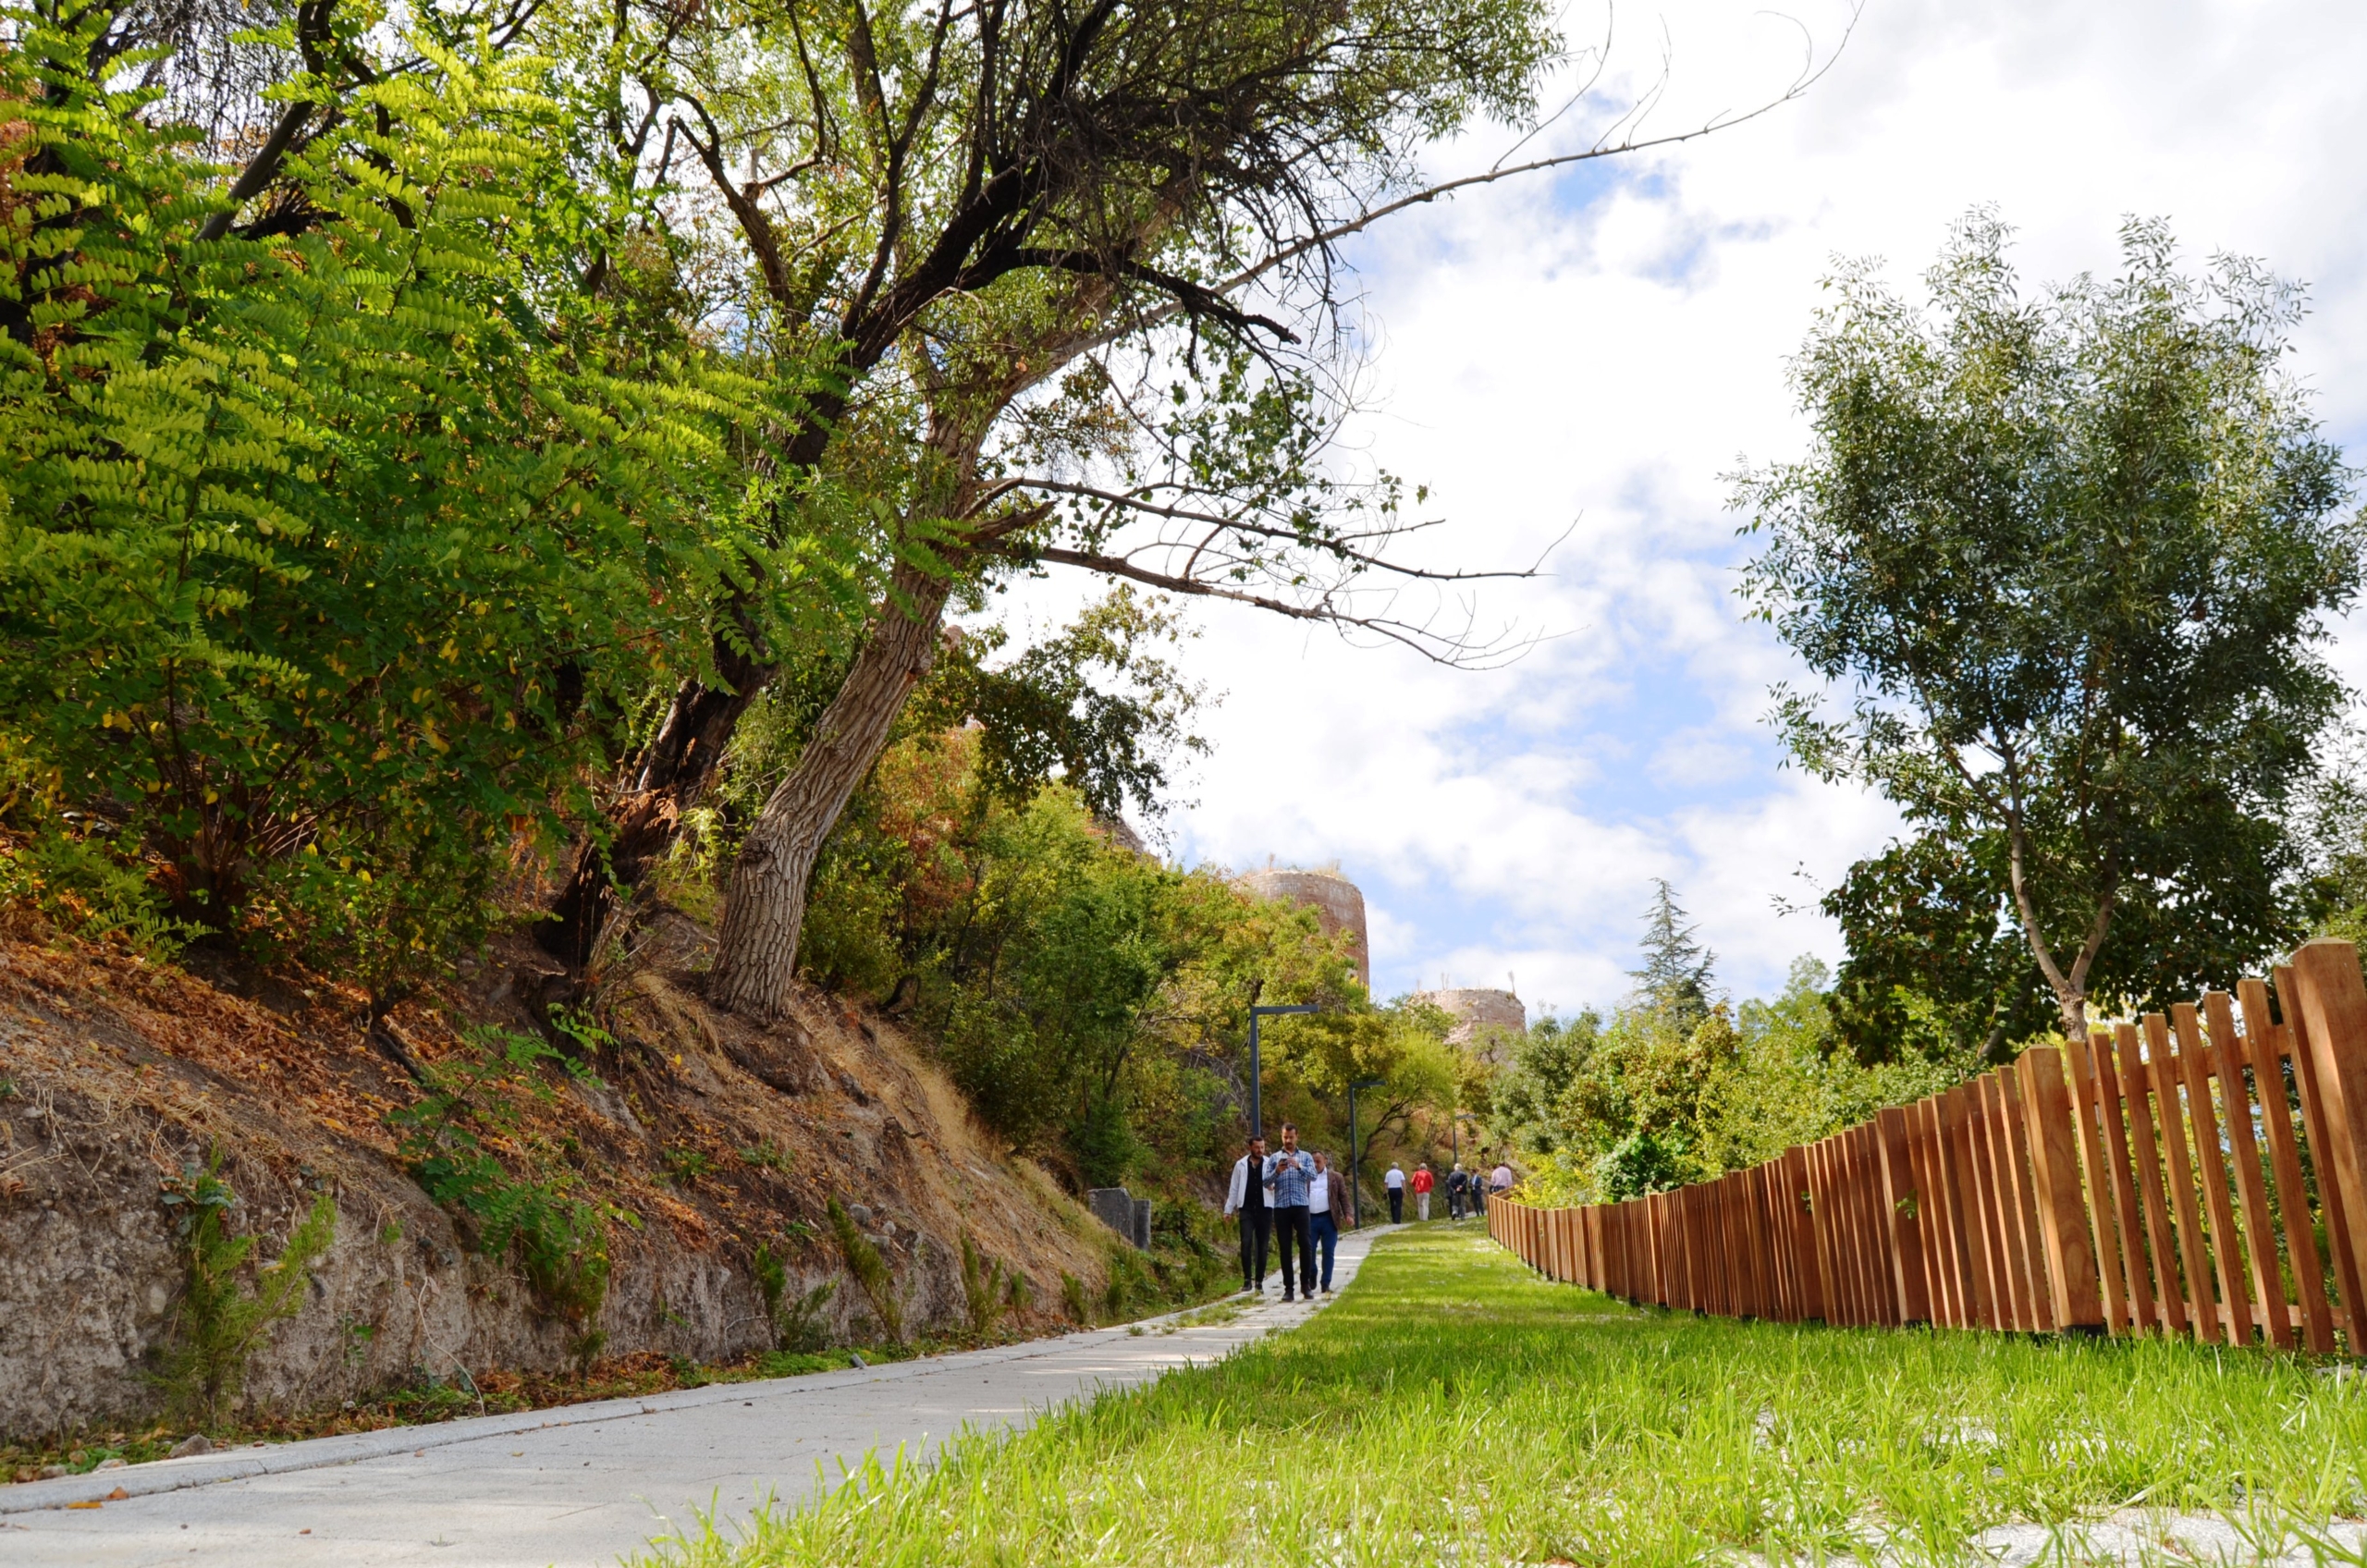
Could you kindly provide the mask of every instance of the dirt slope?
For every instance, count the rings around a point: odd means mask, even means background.
[[[400,1047],[365,1044],[359,995],[316,975],[198,977],[111,951],[0,937],[0,1442],[141,1417],[159,1403],[143,1369],[170,1326],[182,1275],[159,1182],[217,1150],[239,1197],[231,1229],[259,1232],[270,1256],[320,1188],[336,1194],[337,1242],[311,1280],[311,1299],[251,1366],[248,1399],[283,1409],[334,1404],[420,1375],[562,1367],[579,1329],[547,1311],[510,1261],[484,1256],[401,1169],[385,1114],[419,1097],[399,1057],[448,1064],[468,1049],[457,1030],[485,1023],[529,1030],[559,976],[523,942],[502,949],[457,985],[396,1014]],[[911,1331],[952,1330],[964,1322],[961,1237],[1030,1278],[1035,1307],[1012,1321],[1019,1332],[1050,1327],[1064,1271],[1098,1289],[1112,1239],[1034,1164],[1007,1157],[973,1123],[957,1091],[886,1021],[806,993],[784,1023],[763,1030],[706,1007],[695,987],[700,930],[670,914],[653,924],[633,964],[604,978],[593,1009],[614,1039],[589,1058],[596,1085],[546,1069],[547,1100],[521,1095],[521,1121],[492,1147],[570,1172],[576,1193],[614,1205],[611,1280],[595,1323],[609,1356],[655,1352],[717,1363],[772,1348],[772,1330],[750,1261],[759,1243],[784,1257],[792,1292],[838,1279],[823,1319],[840,1343],[877,1339],[879,1331],[824,1219],[830,1196],[856,1209],[889,1267]]]

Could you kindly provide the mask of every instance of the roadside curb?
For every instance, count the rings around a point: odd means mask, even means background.
[[[782,1400],[867,1383],[893,1381],[960,1366],[987,1366],[1037,1358],[1130,1339],[1238,1298],[1227,1297],[1134,1322],[999,1346],[783,1378],[712,1384],[656,1394],[270,1444],[0,1487],[0,1516],[100,1504],[260,1476],[338,1466],[528,1432],[655,1415],[725,1403]],[[1302,1313],[1271,1328],[1292,1327],[1310,1313]],[[1367,1228],[1369,1235],[1389,1227]]]

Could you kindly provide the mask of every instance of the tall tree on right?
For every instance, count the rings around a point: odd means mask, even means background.
[[[1814,437],[1806,458],[1741,475],[1736,502],[1764,542],[1743,591],[1809,668],[1846,693],[1839,717],[1822,695],[1778,686],[1775,716],[1793,758],[1818,777],[1870,784],[1901,810],[1914,857],[1975,878],[1968,918],[2019,937],[2072,1038],[2084,1035],[2091,996],[2138,1003],[2217,982],[2295,937],[2300,916],[2286,808],[2347,692],[2320,653],[2325,618],[2351,603],[2361,579],[2361,521],[2345,508],[2351,477],[2281,364],[2301,292],[2243,258],[2218,257],[2201,278],[2181,272],[2163,225],[2126,223],[2119,273],[2022,293],[2006,254],[2009,229],[1979,211],[1960,224],[1927,280],[1927,307],[1902,300],[1861,263],[1836,276],[1792,374]],[[1862,887],[1896,855],[1862,864],[1826,901],[1835,915],[1879,920],[1889,902]],[[1870,954],[1894,980],[1915,968],[1895,931],[1849,931],[1853,964]],[[1968,944],[1952,928],[1928,956],[1940,991]]]

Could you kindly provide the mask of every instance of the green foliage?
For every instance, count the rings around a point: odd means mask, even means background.
[[[1595,1013],[1539,1020],[1516,1045],[1494,1088],[1490,1135],[1520,1155],[1524,1192],[1535,1200],[1560,1203],[1617,1200],[1746,1168],[1866,1120],[1882,1106],[1905,1103],[1952,1085],[1978,1070],[1978,1055],[1934,1039],[1930,1049],[1868,1067],[1845,1047],[1824,966],[1803,958],[1775,998],[1717,1002],[1697,1015],[1642,991],[1606,1019]],[[1674,910],[1674,900],[1662,888],[1654,908]]]
[[[1063,1305],[1069,1319],[1082,1328],[1093,1328],[1094,1318],[1087,1292],[1082,1281],[1067,1270],[1061,1270],[1061,1280]]]
[[[913,702],[910,723],[916,731],[939,730],[975,720],[982,729],[976,766],[984,788],[1009,804],[1023,805],[1049,782],[1063,781],[1100,819],[1117,821],[1129,804],[1148,816],[1164,813],[1172,754],[1204,752],[1207,744],[1185,729],[1202,691],[1155,648],[1195,636],[1161,598],[1142,596],[1122,582],[1059,633],[1000,665],[987,665],[1006,639],[999,626],[966,633],[941,657]]]
[[[1679,1027],[1692,1027],[1709,1013],[1713,987],[1714,956],[1694,940],[1695,926],[1688,925],[1668,881],[1656,878],[1654,901],[1647,915],[1642,966],[1632,973],[1639,998],[1668,1013]]]
[[[1012,1303],[1012,1282],[1024,1278],[1015,1271],[1007,1271],[1001,1262],[986,1258],[966,1231],[962,1236],[961,1276],[970,1332],[979,1341],[991,1338],[1004,1312]]]
[[[303,1306],[309,1268],[332,1247],[338,1211],[332,1194],[321,1192],[274,1262],[255,1269],[251,1286],[242,1277],[257,1236],[227,1234],[225,1221],[239,1199],[221,1176],[218,1154],[201,1168],[193,1165],[163,1183],[162,1200],[174,1217],[177,1244],[183,1268],[183,1289],[153,1379],[165,1392],[172,1415],[215,1425],[236,1405],[248,1365],[276,1323],[294,1316]]]
[[[2016,931],[2056,1002],[2062,1030],[2080,1033],[2091,992],[2135,1007],[2222,985],[2299,933],[2302,911],[2287,808],[2345,691],[2321,653],[2325,622],[2356,596],[2367,533],[2343,508],[2351,477],[2310,415],[2306,389],[2278,369],[2300,295],[2242,258],[2218,257],[2201,281],[2183,274],[2160,224],[2129,222],[2116,277],[2081,277],[2025,299],[2006,257],[2005,226],[1976,212],[1929,274],[1930,312],[1897,299],[1863,265],[1844,271],[1793,372],[1816,442],[1806,459],[1742,477],[1736,497],[1766,541],[1746,589],[1788,645],[1845,695],[1846,714],[1834,717],[1815,694],[1778,689],[1778,717],[1792,756],[1819,777],[1871,785],[1898,807],[1911,828],[1892,866],[1865,868],[1827,902],[1847,925],[1854,967],[1843,976],[1855,1029],[1897,1024],[1890,998],[1928,968],[1951,1042],[1996,1037],[2024,1016],[2018,986],[1995,971],[1997,933]],[[1928,902],[1921,929],[1881,935],[1894,904]],[[1861,1039],[1869,1060],[1895,1052]]]
[[[1269,1096],[1343,1133],[1345,1084],[1387,1075],[1394,1087],[1365,1104],[1364,1131],[1404,1125],[1410,1107],[1448,1097],[1451,1074],[1439,1037],[1443,1023],[1367,1007],[1348,953],[1303,910],[1257,902],[1209,872],[1186,874],[1157,864],[1115,841],[1067,784],[1053,781],[1014,806],[983,772],[980,730],[915,731],[890,750],[842,819],[816,879],[802,961],[809,979],[880,998],[931,1043],[984,1121],[1014,1145],[1055,1158],[1083,1185],[1118,1184],[1138,1174],[1206,1167],[1238,1136],[1246,1003],[1253,988],[1330,1002],[1335,1013],[1268,1035]]]
[[[902,1305],[888,1264],[873,1243],[863,1233],[846,1208],[834,1197],[828,1201],[828,1219],[846,1266],[861,1289],[887,1343],[901,1344],[904,1338]]]
[[[335,106],[278,170],[271,221],[215,233],[226,171],[160,85],[178,69],[161,50],[127,71],[111,33],[121,13],[9,5],[0,91],[26,131],[0,172],[0,747],[27,784],[25,809],[78,812],[113,835],[74,839],[82,882],[107,881],[89,861],[112,852],[116,882],[151,871],[176,925],[127,916],[150,940],[198,928],[296,942],[381,995],[484,930],[506,845],[524,828],[553,826],[586,766],[606,765],[648,687],[669,664],[704,657],[707,603],[751,569],[811,588],[822,551],[779,553],[747,524],[779,508],[784,484],[752,490],[730,441],[794,405],[635,313],[625,280],[598,292],[582,287],[603,214],[583,200],[547,64],[460,27],[451,37],[334,10],[335,41],[296,51],[285,27],[221,42],[226,51],[273,59],[271,100]],[[120,887],[96,907],[129,911],[141,902]]]
[[[513,1254],[546,1308],[576,1328],[580,1345],[589,1345],[610,1276],[606,1209],[572,1194],[573,1178],[552,1155],[521,1137],[521,1096],[548,1099],[551,1091],[543,1071],[547,1064],[589,1082],[590,1072],[538,1037],[488,1027],[466,1035],[469,1049],[459,1062],[428,1064],[424,1092],[416,1105],[388,1113],[386,1121],[399,1133],[398,1151],[413,1178],[434,1201],[466,1220],[475,1251],[496,1258]],[[528,1176],[512,1175],[487,1141],[510,1146],[537,1170]]]
[[[820,1316],[836,1292],[837,1281],[832,1278],[805,1292],[792,1294],[790,1291],[785,1264],[767,1244],[758,1243],[752,1262],[778,1351],[793,1354],[814,1354],[827,1344],[827,1335]]]

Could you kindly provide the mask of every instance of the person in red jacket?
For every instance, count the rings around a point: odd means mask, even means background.
[[[1435,1184],[1433,1176],[1427,1162],[1419,1164],[1410,1182],[1417,1200],[1417,1219],[1426,1221],[1429,1217],[1430,1194]]]

